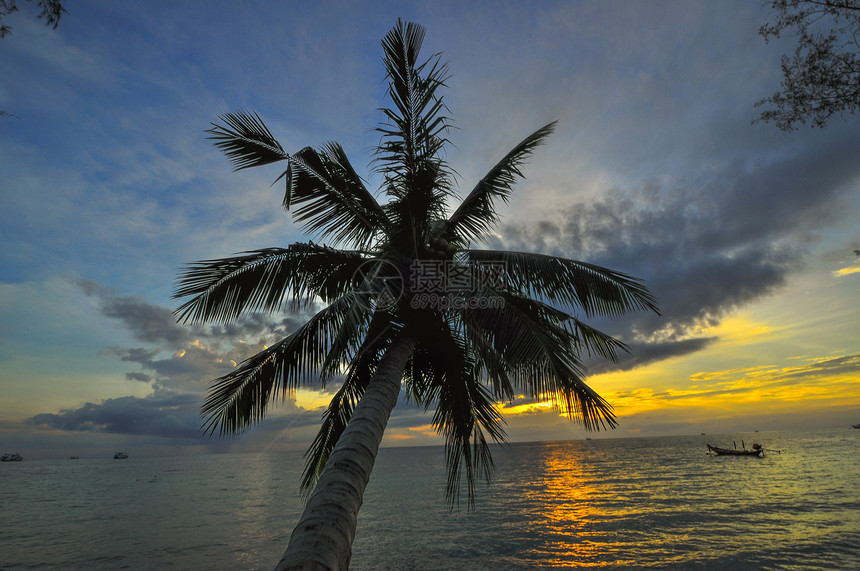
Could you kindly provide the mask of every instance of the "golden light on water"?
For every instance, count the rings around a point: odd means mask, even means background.
[[[527,534],[529,549],[515,553],[517,562],[521,567],[635,567],[647,559],[678,568],[722,559],[728,551],[738,547],[736,529],[755,529],[758,544],[776,544],[799,541],[809,544],[822,543],[834,524],[847,530],[856,529],[856,523],[809,513],[809,505],[819,505],[820,499],[808,495],[809,489],[822,486],[835,490],[845,490],[837,478],[825,484],[832,462],[846,462],[838,453],[817,451],[806,454],[801,443],[784,441],[781,432],[761,433],[768,451],[763,458],[722,458],[706,455],[704,437],[688,437],[528,443],[517,445],[511,455],[517,460],[505,466],[491,489],[506,501],[504,514],[519,531],[512,532],[512,541],[517,541],[518,534]],[[847,499],[844,507],[832,507],[848,520],[853,506]],[[750,506],[750,500],[758,498],[757,506],[771,502],[769,510]],[[806,501],[811,503],[795,512],[795,505]],[[808,436],[808,443],[817,442],[820,436]]]
[[[592,523],[609,514],[598,514],[595,498],[604,496],[606,492],[591,484],[580,463],[573,459],[568,448],[561,446],[551,447],[540,467],[535,467],[541,478],[540,485],[526,488],[525,505],[529,506],[530,525],[543,529],[549,535],[543,549],[535,549],[533,556],[547,566],[566,567],[573,561],[585,561],[605,548],[605,542],[611,538],[604,537],[599,540],[588,531]]]

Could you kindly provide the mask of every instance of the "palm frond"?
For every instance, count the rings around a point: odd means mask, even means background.
[[[506,440],[502,417],[496,406],[491,394],[477,379],[469,368],[457,370],[452,368],[435,386],[436,409],[433,418],[433,425],[445,441],[447,472],[446,497],[450,508],[458,506],[462,481],[465,475],[468,508],[473,509],[475,505],[476,480],[480,478],[489,482],[494,468],[492,457],[485,434],[500,443]]]
[[[378,319],[382,312],[375,312],[372,303],[368,303],[370,298],[367,294],[371,290],[364,290],[361,294],[355,296],[349,309],[345,314],[337,335],[332,342],[330,352],[321,368],[321,380],[327,380],[339,372],[341,368],[353,359],[360,349],[362,341],[366,336],[370,325],[374,317]]]
[[[449,219],[449,230],[466,242],[481,240],[499,220],[495,203],[499,199],[506,203],[512,192],[517,178],[524,178],[521,167],[536,147],[540,145],[553,131],[557,123],[553,122],[534,132],[516,146],[482,178]]]
[[[493,462],[485,434],[497,442],[504,442],[506,437],[501,416],[496,408],[491,392],[481,383],[464,339],[438,315],[428,316],[421,330],[422,336],[415,348],[406,369],[405,379],[414,399],[428,408],[435,406],[433,425],[445,441],[448,476],[446,490],[446,497],[451,508],[459,505],[460,490],[465,477],[469,510],[474,507],[476,479],[480,478],[489,479],[493,469]]]
[[[318,150],[307,147],[292,155],[287,169],[279,178],[286,178],[286,190],[283,203],[285,208],[291,209],[296,220],[304,224],[306,231],[329,239],[337,243],[352,243],[361,248],[367,247],[377,233],[384,231],[388,224],[385,212],[365,186],[361,178],[355,171],[339,143],[330,142]]]
[[[584,332],[589,336],[583,339],[583,330],[569,324],[570,316],[542,302],[509,293],[497,293],[505,302],[499,306],[476,309],[472,308],[462,311],[461,317],[466,328],[475,330],[468,333],[469,338],[483,336],[492,341],[492,349],[505,360],[508,378],[532,397],[547,397],[570,418],[580,420],[586,429],[593,430],[617,425],[611,406],[585,383],[585,373],[579,358],[579,351],[585,343],[598,350],[611,352],[620,342],[609,341],[609,336],[597,337],[593,330]],[[491,353],[485,348],[484,353]]]
[[[458,316],[458,321],[465,322],[462,328],[464,337],[470,349],[470,353],[475,362],[476,370],[476,375],[486,379],[492,387],[494,397],[497,401],[506,400],[511,400],[515,395],[512,381],[508,373],[509,364],[504,353],[496,349],[493,344],[494,338],[488,335],[478,327],[468,325],[468,314]]]
[[[451,171],[441,154],[449,124],[442,97],[437,94],[437,89],[444,85],[447,75],[447,66],[435,54],[419,65],[418,59],[425,32],[420,25],[399,21],[383,40],[383,60],[389,80],[388,96],[393,105],[382,110],[386,120],[377,130],[382,137],[375,153],[374,162],[376,170],[384,176],[386,183],[384,188],[390,199],[385,209],[392,227],[389,237],[395,243],[409,242],[401,248],[406,252],[414,250],[413,241],[406,234],[411,227],[419,237],[423,234],[430,220],[441,218],[445,212],[445,199],[451,195]]]
[[[581,309],[590,317],[596,315],[617,317],[629,312],[644,309],[659,313],[656,300],[641,280],[623,273],[592,264],[558,257],[530,253],[490,250],[467,250],[466,254],[469,260],[479,265],[491,265],[494,272],[502,272],[508,286],[527,295]]]
[[[212,123],[212,128],[206,131],[215,142],[215,146],[223,152],[233,165],[235,170],[239,170],[269,164],[290,158],[257,114],[253,112],[238,111],[233,113],[228,113],[219,117],[224,124]]]
[[[418,59],[426,30],[419,25],[398,20],[397,25],[383,38],[383,61],[389,81],[388,95],[395,107],[382,110],[391,124],[391,128],[380,127],[383,140],[379,147],[377,160],[384,165],[387,172],[402,172],[407,176],[418,171],[422,162],[437,155],[444,141],[442,135],[448,128],[448,119],[441,114],[445,108],[441,97],[437,97],[436,90],[445,84],[447,77],[447,64],[441,62],[438,53],[419,65]]]
[[[361,253],[336,249],[311,243],[295,243],[286,248],[271,248],[250,252],[240,256],[192,263],[178,276],[174,298],[194,296],[175,310],[180,322],[231,321],[246,311],[276,311],[286,303],[308,304],[317,296],[328,301],[352,288],[360,274],[359,269],[367,260]]]
[[[595,328],[575,318],[571,318],[570,322],[567,323],[572,329],[576,339],[575,344],[578,350],[583,350],[589,355],[598,355],[615,363],[618,362],[618,351],[629,352],[629,347],[623,342],[618,339]]]
[[[385,216],[380,206],[350,163],[341,146],[333,142],[327,143],[319,151],[308,147],[291,156],[282,147],[256,113],[239,111],[221,116],[222,124],[213,123],[212,129],[207,130],[217,147],[224,152],[236,170],[260,166],[280,161],[288,161],[287,169],[275,180],[286,179],[286,190],[283,204],[288,210],[293,202],[304,204],[295,213],[297,220],[305,222],[310,231],[340,243],[353,241],[363,248],[369,243],[373,235],[385,226]]]
[[[238,432],[260,421],[264,416],[273,393],[285,396],[303,383],[315,381],[316,374],[324,363],[345,314],[350,308],[349,300],[342,298],[319,312],[301,327],[283,340],[240,363],[234,371],[213,381],[201,410],[205,419],[204,428],[206,433],[214,433],[217,428],[222,435]]]

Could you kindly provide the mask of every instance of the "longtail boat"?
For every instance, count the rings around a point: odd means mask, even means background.
[[[717,455],[750,456],[763,456],[764,450],[760,444],[753,444],[751,449],[731,449],[714,446],[707,444],[707,447],[710,452]]]

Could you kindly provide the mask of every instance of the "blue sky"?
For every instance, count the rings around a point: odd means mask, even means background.
[[[7,20],[14,34],[0,41],[0,109],[14,115],[0,118],[0,421],[0,447],[31,455],[99,454],[117,448],[152,454],[302,446],[312,438],[326,395],[307,391],[282,404],[261,427],[228,441],[201,438],[198,410],[209,381],[301,322],[302,315],[252,316],[231,327],[180,326],[172,319],[174,278],[184,263],[308,239],[281,208],[276,167],[235,173],[202,132],[220,115],[237,110],[256,110],[288,152],[337,140],[374,187],[368,164],[385,100],[380,40],[399,16],[427,27],[424,54],[443,52],[452,75],[444,95],[454,121],[448,157],[466,191],[507,151],[535,129],[557,119],[558,130],[534,156],[490,246],[547,253],[599,263],[646,279],[661,303],[662,318],[642,314],[600,325],[627,341],[634,351],[617,366],[593,362],[591,384],[614,404],[622,426],[607,436],[621,436],[840,426],[860,421],[860,267],[852,250],[859,247],[860,123],[855,115],[836,119],[824,130],[805,127],[791,134],[757,122],[755,102],[779,89],[780,57],[793,46],[791,37],[767,43],[756,33],[768,14],[757,2],[191,2],[123,3],[76,1],[55,31],[42,25],[29,2]],[[584,433],[533,398],[505,404],[511,440],[582,438]],[[387,444],[434,444],[426,415],[404,403],[392,417]]]

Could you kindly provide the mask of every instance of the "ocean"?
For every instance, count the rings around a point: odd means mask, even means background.
[[[493,570],[562,567],[604,567],[622,569],[860,569],[860,430],[834,430],[518,443],[495,449],[496,472],[489,486],[479,484],[476,511],[449,511],[446,505],[444,457],[442,447],[382,448],[359,517],[351,564],[354,570]],[[298,486],[302,454],[266,453],[154,458],[137,458],[130,449],[130,459],[30,460],[0,463],[0,569],[272,569],[282,554],[302,507]],[[763,458],[707,456],[705,443],[731,446],[761,442],[770,451]]]

